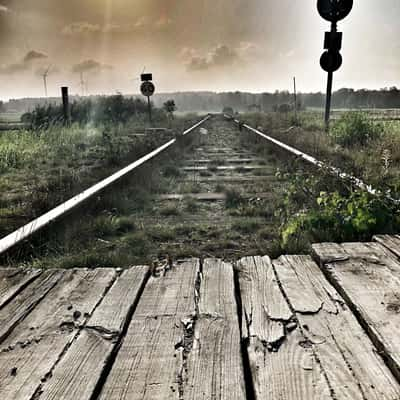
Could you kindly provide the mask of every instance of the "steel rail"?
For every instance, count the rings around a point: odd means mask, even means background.
[[[176,143],[178,139],[174,138],[168,142],[153,151],[122,169],[75,196],[41,216],[1,239],[0,240],[0,255],[11,248],[28,238],[41,229],[47,226],[63,216],[70,211],[81,205],[86,201],[126,176],[137,168],[166,150]],[[187,135],[212,117],[213,116],[209,115],[182,133],[182,136]]]
[[[231,120],[237,124],[261,137],[301,159],[319,168],[327,171],[331,174],[345,180],[349,181],[357,187],[375,196],[376,196],[382,193],[380,191],[367,184],[362,180],[350,174],[344,172],[338,168],[329,165],[319,160],[314,157],[303,152],[272,137],[238,120],[227,114],[223,114],[226,119]],[[392,198],[391,196],[386,194],[386,198],[392,202],[398,205],[400,204],[400,200]]]

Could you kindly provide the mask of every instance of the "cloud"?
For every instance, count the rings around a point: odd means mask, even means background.
[[[49,57],[43,53],[34,50],[30,50],[24,57],[20,62],[4,65],[0,67],[0,74],[5,75],[11,75],[29,70],[35,62],[41,60],[46,59]]]
[[[13,63],[15,64],[10,64],[0,67],[0,74],[3,75],[12,75],[16,73],[23,72],[27,70],[28,70],[28,65],[24,63]]]
[[[49,57],[43,53],[32,50],[27,53],[24,58],[24,63],[29,63],[29,62],[41,59],[45,59]]]
[[[92,72],[104,70],[108,70],[112,69],[112,66],[106,65],[94,60],[90,59],[74,65],[72,68],[72,72],[76,73],[87,72]]]
[[[97,24],[92,24],[88,22],[84,21],[82,22],[75,22],[71,24],[64,27],[62,31],[63,34],[68,36],[72,36],[84,34],[89,34],[96,33],[101,31],[101,26]]]
[[[235,64],[240,58],[238,53],[236,49],[232,49],[226,45],[220,45],[214,49],[206,56],[199,56],[195,50],[191,49],[184,49],[182,53],[183,58],[187,59],[186,65],[188,70],[193,71],[198,71],[205,70],[216,67],[229,66]]]
[[[62,30],[62,34],[69,36],[89,35],[93,35],[101,33],[105,34],[124,33],[126,34],[148,30],[162,31],[167,29],[172,25],[173,21],[169,17],[162,16],[158,19],[154,20],[146,16],[142,16],[136,20],[136,22],[129,24],[120,24],[112,22],[103,25],[90,23],[86,21],[75,22],[66,26]]]

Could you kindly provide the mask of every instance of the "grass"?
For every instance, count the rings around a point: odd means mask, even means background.
[[[181,172],[179,168],[177,166],[173,165],[168,165],[164,170],[164,176],[169,177],[178,178],[181,176]]]
[[[174,204],[170,204],[164,206],[159,209],[159,214],[162,216],[167,217],[174,216],[178,216],[182,213],[181,212],[179,208],[178,205]]]
[[[234,189],[229,189],[224,193],[226,194],[225,207],[228,208],[235,208],[243,204],[244,200],[242,196],[239,192]]]
[[[167,242],[174,239],[176,237],[176,233],[173,227],[160,225],[155,225],[146,230],[149,239],[159,242]]]
[[[184,200],[184,208],[186,212],[193,214],[198,212],[200,208],[199,202],[195,199],[191,197],[185,197]]]
[[[183,194],[187,194],[200,193],[201,191],[201,185],[197,182],[187,182],[180,186],[180,192]]]
[[[0,135],[0,236],[3,236],[83,190],[121,167],[146,154],[167,140],[164,134],[145,137],[133,137],[129,134],[134,126],[130,123],[109,128],[73,125],[69,127],[51,126],[48,130],[5,132]],[[110,191],[93,198],[86,206],[48,232],[44,231],[33,240],[33,244],[22,251],[14,252],[6,262],[14,265],[29,257],[32,264],[45,267],[104,266],[126,266],[136,262],[144,262],[147,256],[154,253],[153,241],[169,241],[176,236],[174,229],[157,229],[146,231],[137,222],[141,215],[152,212],[152,192],[163,189],[167,181],[160,170],[150,165],[141,168]],[[168,164],[168,159],[176,159],[176,152],[183,150],[177,146],[165,155],[158,157],[155,166]],[[166,206],[159,210],[161,216],[178,216],[182,213],[177,206]],[[184,118],[174,120],[175,129],[182,129],[192,124],[192,120]],[[178,169],[175,165],[169,168],[166,175],[175,176]]]
[[[259,114],[257,118],[253,115],[247,115],[243,118],[252,126],[257,121],[265,132],[281,141],[335,166],[340,166],[344,171],[354,174],[372,184],[381,186],[383,174],[385,171],[385,186],[391,186],[393,191],[397,190],[400,173],[400,121],[373,122],[369,120],[368,113],[355,112],[346,114],[339,120],[331,122],[332,135],[328,135],[324,130],[322,113],[311,111],[299,112],[299,126],[293,127],[291,118],[275,113]],[[276,148],[274,150],[281,162],[291,158],[288,154]],[[261,153],[263,148],[269,149],[273,148],[266,141],[253,146]],[[354,140],[363,142],[356,146],[349,145],[349,135],[353,135]],[[242,137],[243,143],[250,143],[249,137],[254,137],[245,133]],[[358,134],[368,128],[365,142]],[[335,142],[339,136],[339,142]]]
[[[224,184],[219,183],[217,184],[216,184],[215,188],[215,192],[218,193],[222,193],[226,192],[226,188]]]
[[[244,234],[252,234],[256,232],[261,226],[261,225],[260,221],[257,221],[253,219],[248,218],[244,218],[238,221],[237,221],[232,224],[232,229]]]

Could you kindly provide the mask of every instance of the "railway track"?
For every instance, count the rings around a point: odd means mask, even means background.
[[[181,258],[197,256],[216,256],[228,259],[236,259],[246,254],[271,253],[278,232],[274,218],[275,206],[283,194],[284,186],[275,175],[279,163],[273,155],[258,155],[244,144],[239,131],[221,116],[208,116],[182,134],[191,138],[193,143],[182,151],[178,150],[177,138],[172,140],[123,169],[0,240],[0,254],[12,253],[13,249],[27,243],[46,227],[48,231],[57,230],[57,222],[65,221],[70,213],[80,209],[104,191],[108,191],[124,177],[133,173],[140,167],[152,162],[151,182],[143,207],[127,212],[113,212],[118,206],[108,207],[101,211],[101,218],[106,215],[111,226],[118,217],[132,221],[130,230],[122,235],[105,234],[95,230],[91,239],[84,244],[80,233],[67,234],[56,241],[71,240],[71,236],[77,236],[76,243],[65,247],[58,247],[51,258],[51,265],[58,265],[57,259],[68,257],[67,252],[85,254],[86,260],[94,258],[88,254],[113,253],[116,246],[119,250],[127,240],[130,244],[131,258],[120,261],[122,267],[125,262],[132,263],[148,262],[166,257]],[[95,266],[110,265],[108,257],[100,262],[93,261]],[[87,265],[79,260],[70,262],[72,267]],[[133,206],[138,201],[135,195],[127,199]],[[38,265],[42,265],[43,258],[34,256]],[[117,255],[110,264],[118,266]]]
[[[40,218],[55,223],[80,206],[142,166],[153,161],[145,207],[137,207],[126,216],[116,209],[103,210],[101,217],[111,224],[126,217],[135,224],[125,224],[124,237],[110,235],[110,230],[94,231],[93,241],[84,245],[101,254],[114,252],[119,243],[138,244],[129,263],[116,265],[130,268],[100,268],[91,258],[89,268],[0,268],[0,398],[32,400],[57,399],[186,399],[211,398],[247,400],[275,399],[290,400],[328,399],[397,400],[400,395],[400,365],[397,329],[399,325],[400,236],[378,236],[370,243],[314,244],[312,256],[286,255],[274,260],[267,256],[274,232],[274,211],[285,190],[286,183],[275,172],[283,163],[273,151],[257,152],[245,145],[249,139],[221,115],[203,121],[186,131],[194,136],[189,147],[177,147],[180,139],[174,139]],[[245,129],[268,141],[272,139],[261,132],[243,125]],[[164,263],[146,263],[160,257],[167,257]],[[25,241],[34,233],[22,230],[26,234]],[[50,266],[59,267],[54,258]],[[289,154],[297,151],[286,146]],[[81,226],[78,239],[86,226]],[[40,259],[36,265],[46,266]],[[87,249],[76,247],[83,254]]]
[[[274,256],[277,251],[278,236],[280,220],[275,211],[283,202],[287,183],[284,178],[277,176],[276,172],[284,165],[275,152],[276,147],[320,169],[324,169],[340,178],[350,180],[355,185],[374,194],[375,190],[356,178],[343,173],[339,169],[328,166],[313,157],[276,140],[255,129],[228,116],[219,115],[213,117],[209,115],[184,132],[182,136],[191,135],[190,147],[179,147],[179,139],[175,138],[128,166],[0,240],[0,254],[4,254],[14,247],[28,242],[44,228],[52,228],[58,220],[64,220],[73,211],[82,207],[104,191],[112,191],[112,187],[123,178],[132,174],[140,167],[152,162],[150,183],[141,207],[135,207],[138,198],[130,193],[126,199],[133,207],[128,210],[120,210],[118,206],[109,205],[102,210],[99,219],[95,218],[92,237],[84,242],[79,232],[80,224],[75,232],[62,235],[65,241],[72,238],[73,243],[59,248],[44,260],[40,254],[35,260],[36,265],[54,265],[62,267],[69,266],[104,266],[111,265],[121,267],[132,264],[147,263],[162,259],[183,259],[193,257],[217,257],[232,261],[248,255],[267,254]],[[243,134],[242,129],[250,132],[253,138],[273,146],[258,146],[266,151],[255,152],[255,146],[249,147],[249,137]],[[117,221],[125,221],[123,229]]]

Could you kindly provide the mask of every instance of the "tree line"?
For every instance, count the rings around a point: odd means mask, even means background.
[[[184,112],[202,111],[211,112],[221,112],[224,107],[230,107],[236,111],[242,112],[247,111],[271,111],[293,107],[293,94],[288,91],[276,91],[272,93],[250,93],[237,91],[220,93],[210,92],[184,92],[157,94],[152,98],[155,106],[161,109],[168,100],[173,99],[179,111]],[[356,90],[349,88],[344,88],[334,92],[332,102],[334,108],[356,109],[369,108],[400,108],[400,89],[392,87],[378,90],[372,90],[364,89]],[[3,111],[13,111],[22,112],[33,111],[36,106],[43,106],[47,104],[59,105],[62,100],[57,98],[45,99],[17,99],[4,103],[2,107]],[[298,93],[298,108],[323,108],[325,103],[325,94],[319,93]],[[92,96],[84,98],[85,101],[106,101],[101,99],[108,97]],[[140,96],[122,96],[126,99],[131,98],[133,103],[142,102]],[[72,100],[82,99],[74,96]]]

